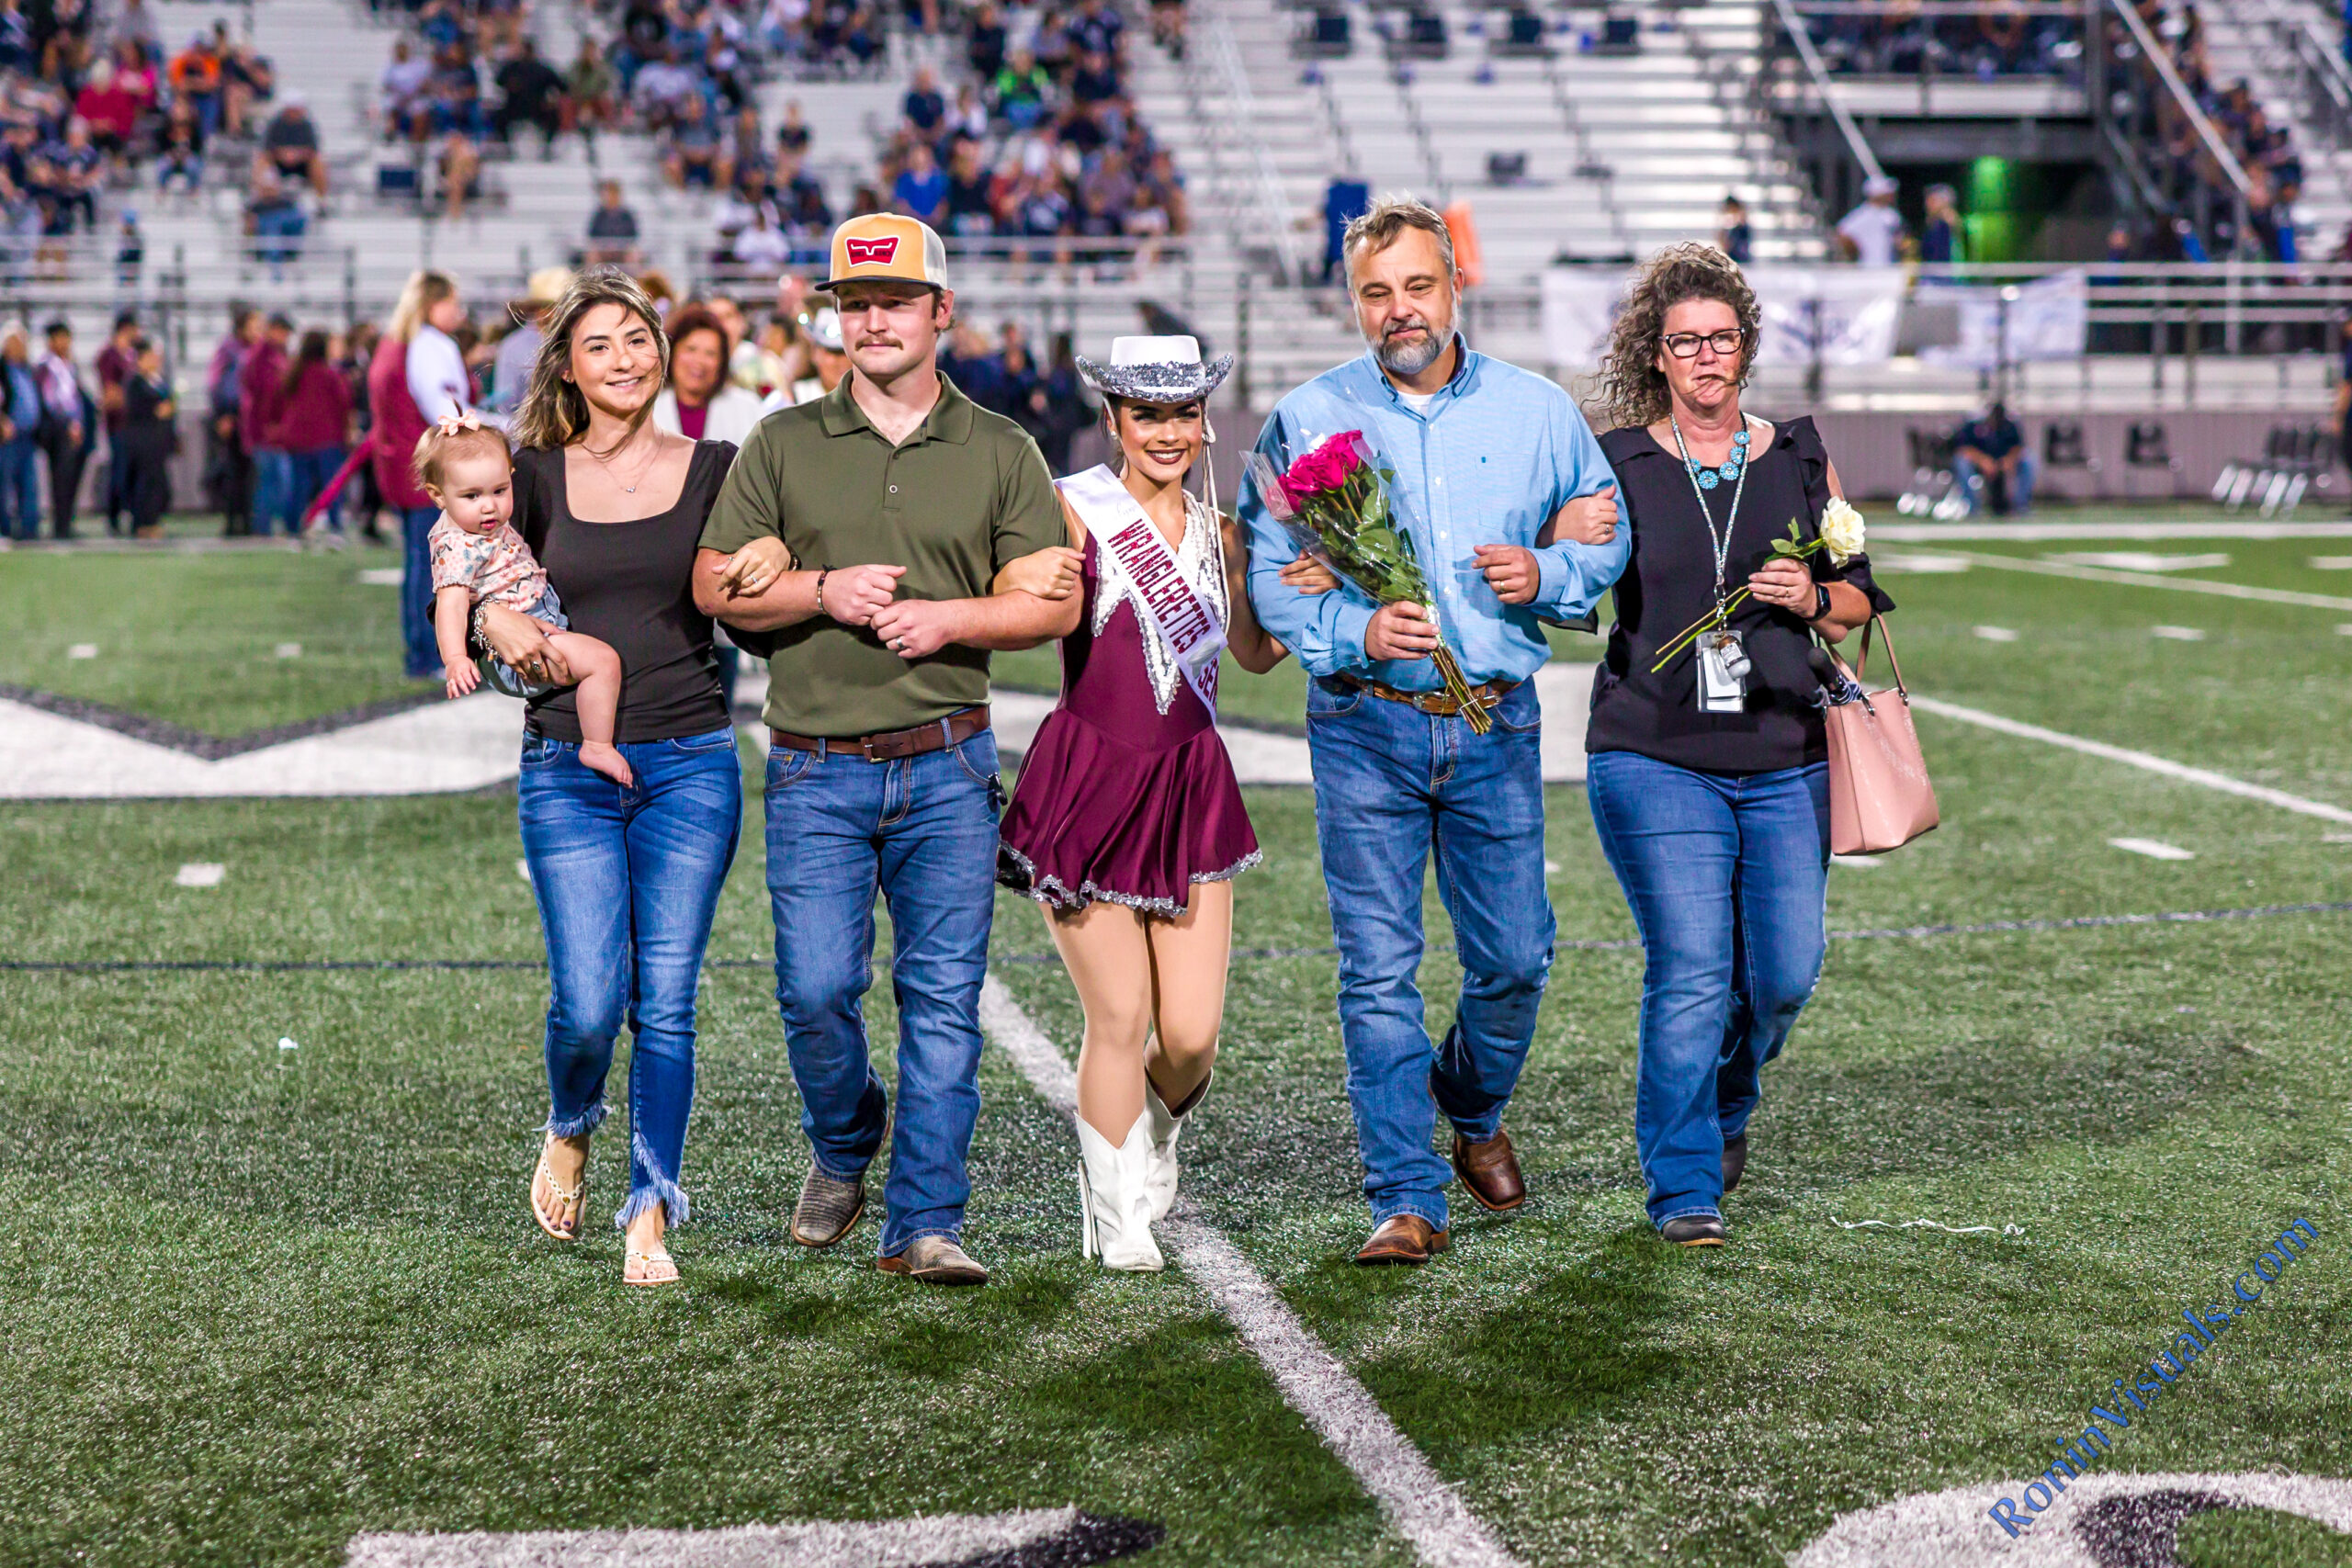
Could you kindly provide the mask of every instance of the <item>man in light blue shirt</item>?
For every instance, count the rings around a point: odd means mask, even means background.
[[[1585,616],[1624,569],[1630,544],[1603,525],[1597,543],[1538,543],[1543,530],[1571,501],[1609,491],[1615,481],[1597,441],[1562,387],[1467,348],[1453,328],[1460,279],[1442,218],[1420,202],[1383,200],[1348,227],[1344,255],[1349,290],[1369,352],[1288,394],[1275,408],[1258,446],[1279,470],[1327,436],[1357,429],[1390,468],[1434,604],[1373,605],[1358,592],[1305,595],[1278,579],[1297,550],[1249,482],[1239,504],[1250,538],[1249,595],[1261,620],[1314,677],[1306,700],[1320,846],[1340,962],[1340,1004],[1351,1098],[1374,1230],[1358,1262],[1419,1264],[1448,1245],[1447,1168],[1430,1147],[1437,1111],[1453,1125],[1451,1168],[1483,1208],[1510,1211],[1525,1193],[1502,1116],[1531,1043],[1555,931],[1545,884],[1539,702],[1528,679],[1549,657],[1541,624]],[[1421,894],[1432,845],[1464,976],[1455,1022],[1432,1047],[1415,976],[1423,947]],[[1480,737],[1444,694],[1432,660],[1440,626],[1493,723]]]

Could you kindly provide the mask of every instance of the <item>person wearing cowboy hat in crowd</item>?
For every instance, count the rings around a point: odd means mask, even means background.
[[[1448,1245],[1447,1165],[1430,1147],[1438,1111],[1452,1124],[1452,1170],[1482,1209],[1507,1213],[1523,1202],[1525,1188],[1502,1117],[1525,1061],[1553,954],[1555,923],[1546,885],[1539,704],[1531,679],[1550,656],[1541,622],[1582,618],[1624,569],[1630,548],[1604,500],[1615,481],[1594,434],[1560,385],[1473,351],[1455,329],[1461,279],[1443,218],[1419,201],[1387,199],[1351,222],[1343,238],[1346,284],[1368,352],[1292,391],[1276,405],[1258,445],[1278,471],[1332,434],[1359,431],[1396,473],[1393,488],[1436,603],[1374,604],[1354,592],[1307,598],[1279,576],[1295,550],[1252,480],[1242,491],[1250,539],[1250,594],[1261,621],[1305,666],[1318,837],[1340,962],[1340,1021],[1374,1234],[1356,1256],[1361,1264],[1421,1264]],[[1415,978],[1423,950],[1423,888],[1432,849],[1464,976],[1453,1025],[1433,1048]],[[1491,727],[1480,734],[1442,684],[1431,658],[1441,627]],[[1542,531],[1558,518],[1566,541],[1546,543]]]
[[[492,412],[510,413],[519,403],[543,341],[539,322],[570,287],[573,275],[568,267],[549,266],[535,270],[526,280],[526,296],[510,303],[509,309],[515,325],[499,340],[491,379],[492,392],[485,405]]]
[[[1155,1271],[1164,1263],[1148,1226],[1166,1214],[1177,1192],[1177,1139],[1208,1089],[1223,1010],[1233,917],[1232,879],[1261,858],[1233,768],[1215,724],[1216,672],[1222,649],[1253,674],[1272,671],[1287,650],[1258,626],[1242,584],[1248,558],[1237,524],[1216,509],[1206,400],[1235,364],[1229,353],[1205,364],[1192,336],[1117,337],[1108,364],[1078,360],[1084,381],[1098,394],[1121,471],[1101,466],[1059,482],[1071,546],[1012,563],[996,582],[1053,600],[1078,596],[1084,609],[1062,643],[1063,698],[1035,733],[1002,825],[998,880],[1036,900],[1079,994],[1086,1021],[1077,1073],[1083,1251],[1112,1269]],[[1283,570],[1283,581],[1313,594],[1338,586],[1329,570],[1303,555]],[[1198,466],[1203,496],[1188,495],[1183,480]]]
[[[955,319],[943,242],[926,224],[904,215],[865,214],[835,230],[825,290],[835,298],[851,373],[822,398],[764,417],[738,456],[703,535],[695,603],[770,662],[765,824],[779,1004],[813,1159],[789,1226],[799,1244],[828,1247],[849,1235],[865,1207],[865,1174],[888,1132],[892,1145],[877,1265],[886,1272],[939,1284],[984,1284],[988,1270],[962,1249],[970,1143],[978,1110],[979,1001],[992,917],[1001,786],[988,708],[989,650],[1028,648],[1072,629],[1079,604],[991,588],[1010,560],[1065,544],[1067,531],[1042,455],[1017,424],[976,406],[937,370],[938,342]],[[861,999],[870,985],[876,886],[889,905],[899,1034],[897,1116],[872,1066]]]

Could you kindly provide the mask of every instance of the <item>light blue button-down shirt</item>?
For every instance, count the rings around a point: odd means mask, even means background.
[[[1280,469],[1327,436],[1357,429],[1395,471],[1416,553],[1430,582],[1439,623],[1470,682],[1525,680],[1545,662],[1550,651],[1537,617],[1567,621],[1590,612],[1628,563],[1631,541],[1623,529],[1605,547],[1565,542],[1538,548],[1537,535],[1564,502],[1616,482],[1599,443],[1564,389],[1546,378],[1470,350],[1456,338],[1462,359],[1455,375],[1422,412],[1405,402],[1369,351],[1292,391],[1275,406],[1257,446]],[[1349,672],[1404,690],[1435,690],[1442,682],[1432,660],[1374,661],[1365,655],[1364,634],[1376,606],[1353,589],[1317,596],[1282,584],[1277,573],[1298,551],[1268,512],[1253,481],[1245,479],[1238,501],[1250,545],[1249,594],[1259,619],[1316,677]],[[1474,552],[1481,545],[1516,545],[1532,550],[1540,566],[1540,591],[1530,605],[1505,605],[1486,581]]]

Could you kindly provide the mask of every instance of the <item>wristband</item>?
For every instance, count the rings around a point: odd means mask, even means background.
[[[1809,619],[1818,621],[1826,617],[1830,612],[1832,602],[1831,596],[1826,585],[1816,584],[1815,608]]]
[[[830,568],[820,570],[815,586],[815,604],[818,614],[826,615],[823,598],[823,588]]]

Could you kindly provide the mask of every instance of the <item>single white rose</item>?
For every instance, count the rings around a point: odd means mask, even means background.
[[[1835,563],[1840,566],[1865,549],[1865,525],[1863,516],[1842,498],[1832,497],[1826,505],[1820,521],[1819,534]]]

